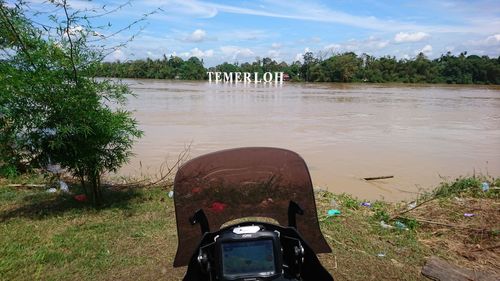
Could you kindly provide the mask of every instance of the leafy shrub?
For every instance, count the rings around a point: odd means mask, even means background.
[[[51,163],[58,163],[80,179],[83,186],[88,188],[94,203],[98,206],[102,196],[100,180],[103,173],[116,170],[128,160],[134,140],[142,135],[130,113],[122,108],[130,92],[127,86],[111,80],[100,80],[92,75],[93,71],[106,55],[105,49],[90,44],[90,38],[96,33],[88,21],[87,15],[77,10],[72,10],[65,0],[60,1],[49,1],[48,5],[54,5],[64,13],[49,16],[54,26],[50,27],[36,25],[25,16],[25,2],[20,2],[12,8],[6,6],[0,0],[0,47],[5,54],[0,61],[0,94],[0,133],[0,151],[3,155],[0,159],[3,173],[11,176],[14,172],[13,168],[22,165],[42,168]]]

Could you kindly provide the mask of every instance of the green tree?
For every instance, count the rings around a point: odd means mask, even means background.
[[[284,69],[282,70],[285,72],[289,74],[292,81],[300,81],[301,79],[300,74],[300,70],[302,65],[300,61],[296,61]]]
[[[184,63],[183,59],[179,57],[175,56],[171,56],[168,61],[168,66],[172,69],[171,76],[168,78],[173,79],[180,78],[179,74],[181,68]]]
[[[185,61],[180,68],[180,78],[186,80],[201,80],[205,78],[206,74],[205,68],[203,66],[203,62],[196,57],[192,57]]]
[[[323,63],[323,65],[327,74],[329,81],[340,82],[354,82],[357,75],[358,77],[360,68],[362,64],[362,60],[355,55],[357,54],[350,52],[342,54],[338,55],[335,55],[331,57]]]
[[[312,52],[307,52],[303,55],[303,59],[304,61],[301,67],[301,74],[302,78],[306,81],[312,81],[311,76],[310,69],[311,71],[312,66],[318,63],[318,61],[314,56]]]
[[[223,72],[228,72],[226,73],[233,72],[238,72],[242,71],[238,65],[237,64],[233,64],[226,62],[224,62],[216,67],[216,71]]]
[[[89,37],[96,33],[87,20],[87,16],[76,10],[71,10],[66,0],[50,2],[63,12],[63,18],[52,17],[52,23],[56,27],[37,26],[25,16],[25,5],[21,2],[14,8],[8,8],[4,2],[0,2],[1,49],[5,55],[1,58],[0,97],[0,131],[9,133],[0,139],[2,149],[11,150],[15,163],[1,155],[0,165],[42,167],[50,163],[58,163],[79,178],[91,197],[95,205],[99,205],[102,199],[101,177],[105,172],[115,171],[128,160],[134,139],[142,135],[130,113],[122,108],[130,92],[127,86],[110,80],[100,80],[95,77],[95,70],[104,57],[104,50],[89,44]]]
[[[338,82],[366,82],[377,83],[392,82],[417,83],[500,84],[500,67],[499,58],[490,58],[486,56],[468,55],[465,51],[458,56],[448,53],[437,59],[431,60],[422,53],[411,59],[398,59],[388,56],[378,58],[365,54],[359,56],[352,52],[334,54],[328,58],[323,58],[320,53],[321,59],[316,58],[311,51],[303,55],[304,63],[297,61],[289,65],[285,62],[278,63],[270,58],[257,58],[252,62],[245,62],[240,65],[225,62],[205,70],[202,60],[192,58],[186,61],[178,57],[171,57],[167,59],[164,55],[163,60],[153,60],[149,59],[121,62],[104,63],[98,68],[100,75],[108,77],[155,78],[170,79],[177,78],[189,80],[207,78],[204,73],[208,71],[231,72],[256,72],[261,76],[266,72],[275,72],[282,71],[290,75],[291,81]]]

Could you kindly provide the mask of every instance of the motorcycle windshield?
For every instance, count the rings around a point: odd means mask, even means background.
[[[285,149],[271,148],[250,147],[225,150],[201,156],[191,160],[179,168],[174,181],[174,198],[178,238],[178,246],[174,263],[175,267],[187,265],[202,237],[199,224],[191,225],[190,220],[197,210],[202,209],[206,215],[209,223],[210,231],[217,231],[224,223],[237,219],[248,217],[265,217],[274,219],[282,226],[288,226],[288,209],[290,201],[296,202],[304,211],[304,215],[297,215],[296,220],[297,230],[316,253],[332,252],[320,230],[317,214],[313,188],[309,172],[305,162],[297,153]]]

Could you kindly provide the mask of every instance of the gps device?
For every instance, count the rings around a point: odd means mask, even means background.
[[[221,233],[216,239],[215,243],[216,253],[216,259],[219,261],[216,270],[220,280],[239,280],[247,278],[256,278],[271,279],[282,274],[282,254],[280,241],[278,232],[268,231],[261,226],[251,225],[253,226],[236,227]]]

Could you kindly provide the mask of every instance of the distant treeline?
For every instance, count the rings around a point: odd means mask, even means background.
[[[388,56],[379,58],[364,54],[359,56],[351,52],[333,55],[326,59],[315,57],[313,53],[309,52],[303,55],[303,62],[297,61],[290,64],[283,62],[279,63],[269,58],[257,59],[251,63],[225,63],[209,68],[205,68],[202,60],[192,57],[187,60],[174,56],[154,60],[150,59],[121,62],[103,62],[97,70],[98,75],[105,77],[199,80],[207,79],[207,71],[234,72],[257,72],[261,75],[266,72],[275,72],[281,71],[287,73],[292,81],[323,82],[365,82],[380,83],[387,82],[420,83],[478,84],[500,84],[500,58],[490,58],[486,56],[469,55],[465,52],[457,56],[448,53],[430,61],[422,52],[413,59],[398,59]]]

